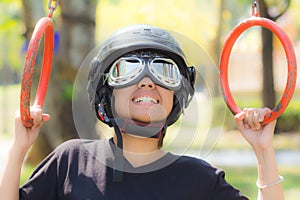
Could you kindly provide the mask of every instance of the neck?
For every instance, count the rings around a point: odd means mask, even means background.
[[[158,145],[159,138],[149,138],[137,136],[125,133],[122,133],[123,145],[123,150],[128,152],[135,153],[150,153],[159,150]],[[117,138],[115,135],[113,139],[115,144],[117,143]]]
[[[158,138],[149,138],[141,137],[124,133],[122,133],[123,145],[123,152],[125,157],[132,165],[136,167],[145,165],[155,161],[156,160],[162,157],[165,153],[158,148]],[[115,135],[113,139],[116,145],[117,139]]]

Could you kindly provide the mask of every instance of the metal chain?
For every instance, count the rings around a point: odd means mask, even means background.
[[[49,0],[48,5],[49,13],[48,17],[52,18],[53,13],[56,8],[57,8],[58,4],[58,0]]]
[[[254,16],[259,17],[260,13],[259,6],[259,4],[257,0],[252,0],[252,16]]]

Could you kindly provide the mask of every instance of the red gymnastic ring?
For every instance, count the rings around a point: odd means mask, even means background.
[[[241,34],[247,29],[253,26],[261,26],[266,28],[275,33],[278,38],[283,46],[286,55],[288,68],[288,73],[286,86],[283,94],[279,102],[265,118],[262,124],[266,124],[279,117],[286,108],[294,92],[297,74],[297,66],[295,54],[292,43],[289,38],[283,30],[274,22],[266,18],[252,16],[252,17],[242,22],[235,27],[226,40],[223,47],[221,54],[219,70],[222,90],[224,99],[228,107],[234,115],[242,111],[236,104],[232,96],[228,83],[228,65],[231,51],[233,46],[235,42]]]
[[[32,120],[30,116],[30,95],[32,83],[32,76],[34,71],[34,67],[36,60],[36,58],[42,37],[44,34],[44,47],[42,67],[40,78],[36,95],[35,100],[33,105],[38,105],[42,107],[43,105],[47,90],[52,65],[52,61],[54,44],[54,25],[52,19],[49,17],[42,17],[37,23],[33,32],[28,48],[25,61],[21,88],[20,103],[20,111],[21,119],[25,127],[31,127],[33,124]]]

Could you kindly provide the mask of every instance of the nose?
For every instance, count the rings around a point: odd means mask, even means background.
[[[139,88],[150,89],[154,89],[155,87],[155,85],[153,81],[148,77],[145,77],[143,78],[139,81],[138,86]]]

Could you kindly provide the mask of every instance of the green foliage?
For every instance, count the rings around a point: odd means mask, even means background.
[[[20,185],[23,185],[28,179],[34,170],[36,166],[28,164],[25,164],[22,169],[22,173],[20,179]]]
[[[285,111],[283,112],[277,120],[276,131],[276,133],[283,132],[296,132],[300,131],[300,100],[294,98],[289,104]],[[255,94],[247,93],[240,93],[235,95],[236,97],[235,99],[236,103],[241,109],[245,107],[250,107],[257,108],[262,107],[262,103],[259,95]],[[219,111],[221,108],[225,103],[223,99],[218,97],[215,101],[214,106],[215,117],[214,121],[215,125],[221,125],[222,121],[224,121],[222,116],[218,115]],[[236,127],[233,115],[229,109],[227,107],[224,126],[224,130],[232,130],[236,129]],[[297,96],[297,94],[294,95]]]
[[[286,7],[286,6],[290,4],[291,0],[264,0],[268,7],[272,7],[272,9],[279,9],[279,10]]]
[[[213,110],[215,118],[213,120],[214,125],[220,126],[224,121],[224,130],[232,130],[236,128],[235,122],[234,120],[234,116],[228,107],[227,107],[223,97],[219,97],[214,99],[214,106]],[[235,100],[235,102],[238,106],[240,108],[251,107],[255,108],[262,107],[259,97],[255,94],[248,92],[242,93],[244,92],[240,92],[237,94],[232,94]],[[224,116],[217,114],[222,112],[219,111],[225,106],[226,106],[225,122],[224,120]]]
[[[0,111],[1,109],[0,116],[0,135],[12,135],[14,128],[13,126],[14,124],[15,113],[18,108],[19,110],[20,89],[20,85],[9,85],[7,86],[0,86]]]
[[[69,83],[65,83],[63,89],[64,89],[63,94],[63,98],[66,100],[70,100],[70,101],[72,100],[73,90],[73,84]]]
[[[213,110],[212,108],[213,116],[212,123],[213,127],[219,127],[224,125],[226,130],[230,125],[229,126],[230,121],[228,121],[229,118],[231,113],[230,112],[227,108],[225,103],[223,97],[216,97],[218,98],[214,98],[213,103]],[[224,108],[225,110],[226,108],[225,112],[226,111],[225,115],[226,116],[222,115],[219,114],[224,112]],[[225,116],[225,120],[224,119]]]
[[[300,131],[300,101],[292,101],[287,108],[278,119],[277,122],[276,132],[295,132]]]
[[[22,27],[23,29],[21,18],[20,6],[20,2],[16,1],[1,1],[0,4],[0,44],[1,42],[0,51],[1,51],[0,58],[0,70],[5,64],[10,68],[18,69],[20,67],[22,60],[20,55],[21,51],[22,41]]]
[[[118,5],[121,1],[122,0],[108,0],[113,4]]]
[[[225,33],[227,33],[232,30],[232,28],[236,26],[239,22],[240,21],[251,16],[251,9],[252,1],[238,0],[222,0],[225,1],[225,7],[223,13],[224,24],[223,27]]]

